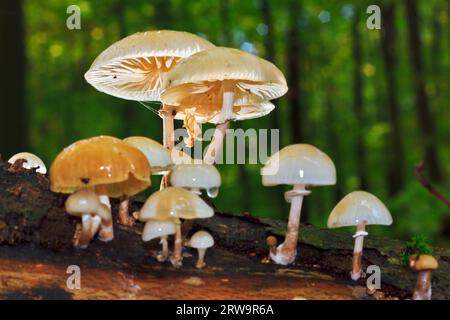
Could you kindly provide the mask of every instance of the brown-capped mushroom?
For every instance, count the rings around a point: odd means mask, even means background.
[[[410,266],[414,271],[418,272],[417,284],[415,290],[413,294],[413,300],[431,300],[432,294],[432,282],[431,284],[432,271],[438,269],[439,265],[437,260],[433,256],[429,255],[410,256]]]

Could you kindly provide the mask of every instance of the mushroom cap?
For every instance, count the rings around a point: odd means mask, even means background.
[[[263,186],[271,186],[283,184],[290,185],[302,184],[303,185],[315,186],[334,185],[336,182],[336,170],[333,161],[327,155],[317,148],[308,144],[294,144],[286,147],[271,156],[261,171]]]
[[[147,221],[150,219],[160,220],[175,219],[179,218],[184,219],[208,218],[214,216],[214,210],[200,198],[200,197],[185,189],[176,187],[169,187],[167,188],[153,193],[146,201],[140,211],[139,220],[143,221]]]
[[[77,216],[81,216],[85,214],[93,213],[97,212],[100,202],[99,198],[95,191],[87,189],[82,189],[69,196],[66,200],[65,205],[65,209],[70,215]]]
[[[164,76],[180,59],[187,57],[197,52],[214,46],[212,43],[196,35],[186,32],[167,30],[159,30],[135,33],[116,42],[103,51],[95,60],[85,75],[85,80],[100,91],[124,99],[142,101],[158,101]]]
[[[50,174],[51,190],[55,192],[70,193],[83,188],[94,187],[101,187],[106,191],[106,195],[110,197],[119,197],[125,195],[133,195],[145,189],[151,185],[150,176],[150,166],[148,160],[140,150],[121,140],[110,136],[100,136],[92,138],[78,141],[63,150],[54,161],[50,170]]]
[[[181,164],[188,164],[195,163],[196,160],[192,158],[187,154],[183,151],[176,148],[172,148],[170,152],[171,158],[172,163],[176,165]]]
[[[412,268],[416,271],[429,270],[433,270],[438,269],[439,265],[438,262],[433,256],[429,255],[421,255],[417,257],[416,258],[416,259],[411,260],[410,264]]]
[[[376,196],[364,191],[354,191],[345,196],[334,208],[329,216],[327,224],[328,228],[332,228],[348,226],[355,226],[363,222],[368,225],[392,225],[392,218],[390,212],[382,202]]]
[[[219,172],[215,166],[204,163],[199,164],[184,164],[176,165],[172,170],[170,176],[170,182],[172,186],[177,187],[190,188],[211,189],[215,189],[220,187],[221,183],[221,177]]]
[[[229,91],[235,91],[233,120],[240,120],[254,118],[262,116],[273,110],[274,106],[267,101],[280,97],[287,92],[287,84],[283,73],[273,64],[252,54],[237,49],[220,47],[214,47],[195,54],[177,64],[168,75],[163,86],[167,88],[161,93],[161,101],[177,112],[182,119],[185,108],[196,108],[195,115],[202,122],[212,118],[221,111],[224,90]]]
[[[142,241],[149,241],[161,237],[174,234],[176,233],[176,223],[172,220],[166,220],[162,221],[154,220],[148,220],[145,225],[142,235]]]
[[[206,231],[200,230],[202,231],[197,231],[190,239],[190,247],[198,249],[206,249],[212,247],[214,244],[214,240],[212,236]]]
[[[18,160],[21,159],[27,160],[22,165],[23,168],[28,169],[36,169],[36,172],[43,174],[47,174],[47,169],[43,161],[37,156],[31,153],[27,152],[23,152],[13,155],[8,161],[8,163],[13,164]]]
[[[132,136],[124,139],[124,141],[132,145],[141,151],[147,158],[151,166],[152,174],[164,174],[165,170],[166,172],[172,164],[171,158],[170,151],[157,141],[144,137],[138,136]]]

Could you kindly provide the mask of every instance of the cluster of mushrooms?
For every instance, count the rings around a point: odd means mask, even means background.
[[[203,269],[205,250],[214,245],[214,238],[204,230],[196,232],[188,241],[183,238],[182,229],[189,230],[193,220],[213,217],[214,211],[201,197],[203,190],[210,198],[217,197],[222,178],[214,165],[218,159],[230,122],[261,117],[271,112],[276,107],[269,101],[285,95],[288,88],[284,75],[275,65],[252,54],[233,48],[216,47],[206,40],[190,33],[164,30],[139,33],[127,37],[113,44],[99,55],[85,75],[86,80],[98,90],[117,97],[142,103],[153,101],[162,103],[159,113],[163,123],[163,144],[145,137],[130,137],[123,140],[108,136],[100,136],[78,141],[64,149],[54,161],[50,170],[51,191],[70,194],[65,204],[67,213],[82,218],[74,234],[74,247],[86,248],[97,233],[100,241],[112,241],[114,234],[110,198],[120,198],[118,220],[120,224],[132,226],[136,218],[146,223],[141,236],[144,242],[159,238],[162,248],[156,259],[161,262],[169,260],[174,267],[181,267],[183,258],[182,250],[184,245],[198,249],[199,257],[195,267]],[[296,258],[303,197],[309,195],[311,187],[336,184],[336,169],[332,160],[323,152],[310,144],[292,144],[271,156],[261,171],[263,186],[290,185],[294,188],[285,193],[285,200],[291,204],[286,234],[284,242],[277,246],[277,239],[272,236],[267,239],[270,260],[282,265],[292,264]],[[367,225],[391,225],[392,218],[388,210],[378,198],[366,191],[354,191],[343,198],[332,211],[328,219],[328,228],[356,226],[351,278],[356,281],[363,276],[362,263],[363,243]],[[183,143],[191,147],[201,134],[198,123],[211,123],[216,125],[215,132],[203,159],[193,159],[174,145],[174,119],[183,120],[188,136]],[[437,261],[432,257],[419,256],[411,260],[411,267],[420,272],[414,299],[426,299],[431,297],[431,270],[437,268]],[[129,213],[129,198],[151,186],[150,175],[162,175],[160,189],[152,194],[138,212]],[[20,154],[9,160],[26,159],[23,165],[46,174],[45,164],[33,155]],[[173,254],[169,252],[168,238],[174,234]]]

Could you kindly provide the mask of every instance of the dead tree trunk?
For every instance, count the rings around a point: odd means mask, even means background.
[[[25,55],[24,28],[23,8],[21,0],[13,1],[0,1],[0,43],[2,43],[2,50],[0,50],[0,68],[2,75],[0,78],[0,92],[1,100],[0,109],[1,113],[0,120],[0,152],[4,157],[8,157],[15,153],[26,150],[28,146],[28,141],[27,118],[25,92],[26,59]]]
[[[387,143],[388,167],[388,189],[390,195],[395,195],[404,188],[404,151],[401,133],[401,126],[398,108],[396,73],[397,66],[396,51],[396,42],[397,40],[395,26],[395,6],[394,2],[383,4],[383,31],[381,39],[381,45],[385,69],[386,85],[388,105],[388,119],[391,129],[389,138]]]
[[[352,46],[352,54],[354,63],[353,82],[353,92],[354,96],[353,101],[353,109],[355,113],[356,125],[355,129],[356,143],[356,165],[357,175],[360,180],[359,188],[366,190],[368,186],[365,167],[366,161],[366,154],[363,139],[364,133],[363,131],[365,122],[363,106],[363,78],[361,72],[362,59],[361,44],[361,39],[358,27],[360,20],[358,10],[355,10],[353,18],[352,29],[352,37],[353,41]]]
[[[425,89],[425,75],[421,51],[422,45],[420,37],[419,22],[419,18],[416,0],[405,0],[406,14],[408,26],[409,38],[409,50],[412,72],[412,78],[415,95],[415,104],[417,119],[420,129],[422,138],[421,142],[424,146],[424,159],[430,175],[431,179],[438,182],[442,180],[442,172],[440,167],[436,145],[436,139],[434,120],[429,105],[429,101]]]

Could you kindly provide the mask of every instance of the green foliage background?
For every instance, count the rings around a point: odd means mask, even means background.
[[[263,23],[260,1],[167,0],[163,1],[133,0],[90,1],[58,0],[34,1],[26,0],[24,4],[27,66],[26,87],[30,150],[41,156],[48,165],[62,148],[79,139],[102,134],[117,136],[142,135],[161,140],[162,126],[158,117],[135,102],[124,101],[99,92],[85,82],[83,75],[98,54],[121,37],[119,18],[121,4],[127,34],[152,29],[167,28],[199,34],[216,44],[249,49],[264,58],[266,54],[264,42],[268,26]],[[398,195],[390,197],[387,191],[386,155],[396,151],[385,149],[391,128],[386,119],[386,80],[380,41],[381,31],[366,29],[366,8],[370,3],[363,1],[327,1],[305,0],[299,3],[298,18],[295,22],[300,36],[300,70],[302,113],[299,123],[305,130],[304,141],[292,141],[289,117],[289,104],[285,96],[275,102],[281,122],[281,146],[300,142],[314,144],[336,160],[339,186],[344,194],[359,188],[360,177],[355,169],[358,161],[355,149],[355,132],[356,120],[353,110],[353,71],[355,67],[352,57],[352,12],[358,11],[362,19],[358,26],[361,37],[363,88],[363,142],[367,157],[365,168],[368,179],[368,190],[384,201],[392,212],[394,223],[391,227],[373,227],[369,232],[405,238],[421,233],[437,244],[449,245],[444,230],[444,219],[449,217],[449,210],[421,187],[414,177],[413,167],[424,155],[414,107],[414,93],[407,41],[408,37],[404,1],[396,1],[397,54],[398,62],[395,70],[406,165],[400,169],[406,177],[406,185]],[[449,198],[450,154],[449,144],[450,138],[449,78],[450,72],[450,4],[443,0],[419,1],[419,20],[426,88],[437,131],[436,144],[444,176],[437,188]],[[243,170],[237,165],[221,165],[223,187],[214,205],[224,210],[242,212],[247,211],[256,216],[286,218],[289,211],[280,188],[266,188],[262,186],[259,172],[261,165],[245,165]],[[293,1],[270,1],[276,66],[285,72],[290,39],[288,31],[292,23],[290,8]],[[327,217],[337,200],[335,187],[317,187],[306,200],[309,222],[324,227]],[[66,7],[75,3],[81,7],[82,29],[70,31],[66,27]],[[270,128],[270,115],[264,118],[232,124],[234,128]],[[326,119],[327,98],[334,105],[333,119]],[[337,134],[338,146],[330,146],[329,135],[331,128]],[[151,190],[158,190],[156,182]]]

